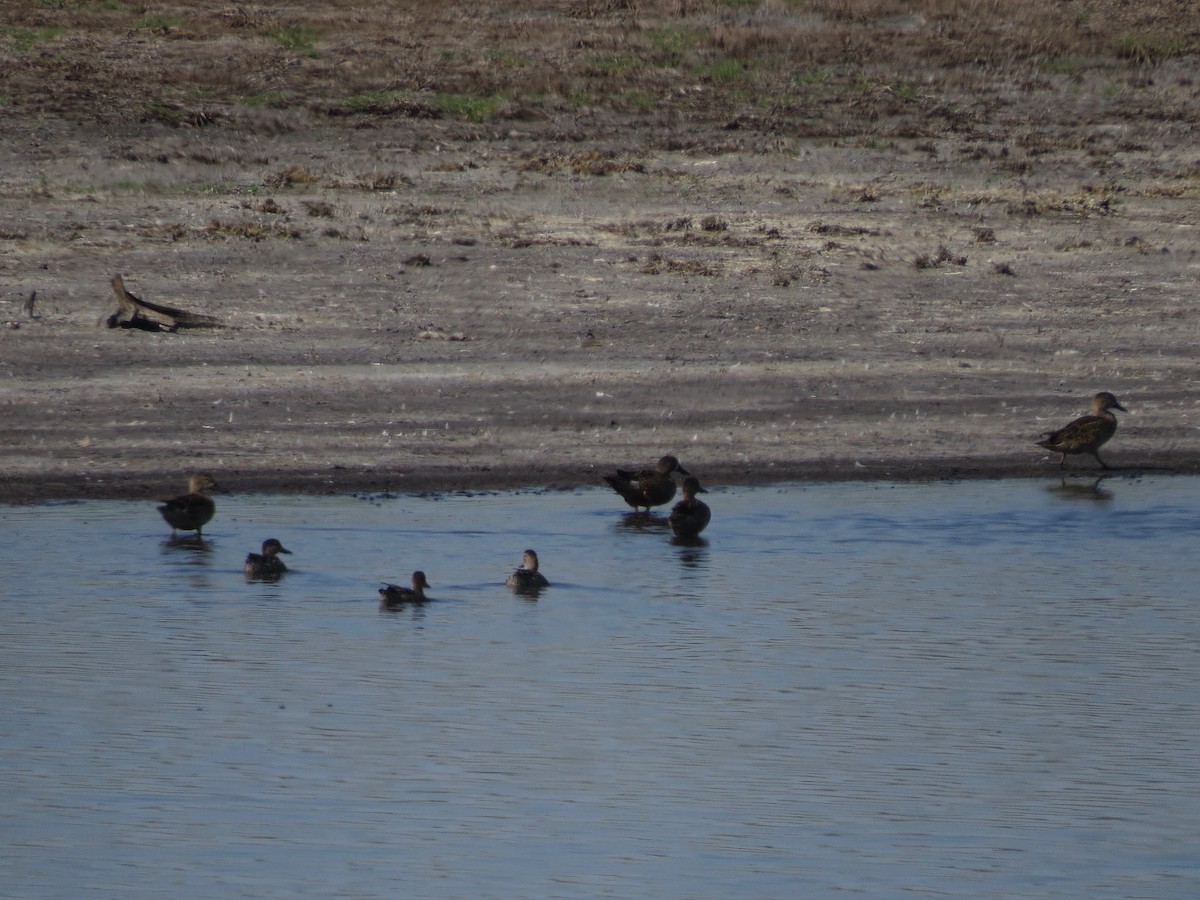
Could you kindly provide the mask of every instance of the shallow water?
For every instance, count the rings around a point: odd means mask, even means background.
[[[206,540],[171,542],[151,503],[95,502],[0,508],[5,595],[0,610],[0,744],[4,770],[2,894],[26,897],[120,896],[791,897],[839,894],[998,897],[1195,897],[1200,889],[1200,612],[1195,534],[1200,526],[1200,480],[1147,478],[905,485],[794,485],[712,491],[713,522],[702,546],[673,545],[662,523],[632,519],[607,490],[438,497],[221,496]],[[271,535],[283,539],[292,570],[278,583],[246,582],[240,571],[245,554]],[[404,582],[415,567],[428,572],[433,601],[422,608],[381,612],[375,598],[380,580]],[[534,600],[516,596],[501,584],[529,545],[553,585]]]

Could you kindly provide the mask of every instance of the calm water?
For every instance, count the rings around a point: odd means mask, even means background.
[[[1200,895],[1200,480],[1128,479],[921,485],[812,485],[714,491],[706,546],[673,546],[661,523],[637,527],[607,490],[430,498],[222,496],[207,540],[172,543],[152,504],[101,502],[0,508],[0,722],[0,894],[17,897],[286,896],[781,898],[836,895],[994,897],[1194,897]],[[375,598],[379,580],[404,581],[415,567],[427,571],[434,601],[420,610],[380,611]],[[247,583],[239,569],[246,553],[273,535],[295,552],[281,583]],[[552,587],[530,601],[502,586],[526,546],[537,549]]]

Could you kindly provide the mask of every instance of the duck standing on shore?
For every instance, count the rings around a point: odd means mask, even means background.
[[[1076,419],[1059,430],[1043,433],[1044,439],[1036,442],[1039,446],[1062,454],[1059,467],[1063,469],[1067,454],[1088,454],[1094,456],[1102,469],[1110,468],[1100,457],[1099,450],[1116,432],[1117,420],[1111,409],[1127,412],[1111,392],[1104,391],[1096,394],[1091,400],[1092,413]]]
[[[684,476],[691,475],[673,455],[663,455],[653,468],[635,472],[618,469],[615,474],[603,476],[605,481],[637,512],[643,506],[648,514],[651,507],[669,503],[675,496],[677,486],[671,475],[676,472]]]
[[[195,531],[198,537],[202,537],[202,527],[212,519],[215,513],[215,504],[208,492],[220,489],[213,477],[207,473],[198,473],[191,476],[188,484],[189,494],[162,501],[163,505],[157,507],[159,512],[172,529],[172,539],[176,536],[177,530]]]

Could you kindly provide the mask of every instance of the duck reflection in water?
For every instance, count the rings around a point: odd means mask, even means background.
[[[161,544],[163,554],[184,554],[181,558],[186,560],[188,565],[208,565],[214,549],[214,545],[209,539],[193,535],[191,536],[174,536],[164,539]]]
[[[1048,491],[1066,500],[1105,501],[1112,500],[1114,496],[1113,492],[1100,486],[1109,476],[1100,476],[1085,482],[1073,482],[1063,477],[1059,483],[1046,486]]]
[[[670,529],[668,516],[648,512],[628,512],[622,514],[616,523],[616,528],[623,531],[646,533],[661,533]]]
[[[709,561],[709,555],[707,551],[708,543],[701,538],[683,539],[677,538],[672,538],[671,543],[681,548],[678,557],[681,567],[688,572],[707,570]]]
[[[711,519],[711,509],[695,495],[707,492],[696,477],[690,476],[684,480],[682,487],[683,499],[674,506],[669,517],[669,524],[677,539],[685,541],[698,539],[700,534],[708,525]]]

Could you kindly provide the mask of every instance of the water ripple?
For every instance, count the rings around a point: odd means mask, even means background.
[[[0,750],[6,763],[5,888],[14,896],[300,895],[781,897],[845,892],[955,896],[1194,897],[1200,880],[1194,849],[1200,841],[1200,613],[1193,542],[1200,522],[1200,484],[1188,478],[929,485],[801,485],[712,490],[713,522],[699,546],[674,545],[661,521],[636,522],[608,491],[371,498],[224,496],[204,541],[168,541],[152,504],[92,503],[0,508],[5,596],[0,609]],[[295,552],[280,583],[245,582],[243,556],[273,534]],[[430,574],[432,603],[399,611],[379,610],[377,583],[402,580],[416,567]],[[533,600],[511,593],[502,582],[532,545],[552,585]],[[47,571],[46,546],[73,548]]]

